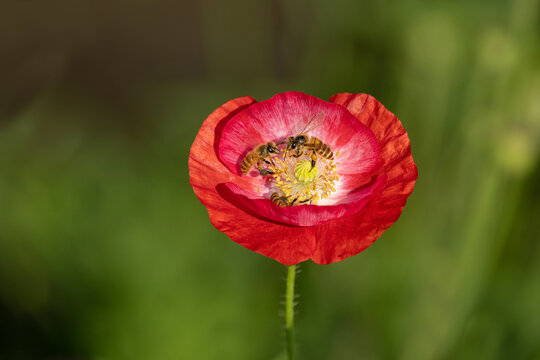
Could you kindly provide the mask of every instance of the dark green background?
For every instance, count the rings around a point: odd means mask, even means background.
[[[302,263],[298,281],[297,335],[299,359],[540,359],[540,4],[537,0],[353,1],[270,1],[71,0],[3,0],[0,5],[0,359],[278,359],[284,345],[282,307],[285,266],[243,248],[213,228],[189,184],[187,160],[191,144],[205,116],[227,100],[248,94],[262,101],[281,91],[298,90],[325,99],[338,92],[369,92],[399,117],[408,131],[419,172],[418,183],[399,221],[364,253],[329,266]]]

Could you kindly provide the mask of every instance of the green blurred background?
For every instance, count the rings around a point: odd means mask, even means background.
[[[328,266],[304,263],[298,278],[297,336],[299,359],[540,359],[540,2],[536,0],[352,1],[262,0],[258,1],[82,0],[3,0],[0,5],[0,359],[277,359],[284,345],[282,307],[285,266],[240,247],[210,225],[207,213],[189,186],[187,160],[191,144],[205,116],[227,100],[248,94],[262,101],[282,91],[297,90],[326,99],[338,92],[370,92],[401,119],[410,136],[420,178],[399,221],[364,253]]]

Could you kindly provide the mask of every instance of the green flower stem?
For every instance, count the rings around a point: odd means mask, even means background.
[[[294,289],[295,283],[296,265],[289,265],[288,270],[286,286],[286,301],[285,306],[286,330],[287,352],[288,356],[288,360],[294,360],[295,358],[294,324]]]

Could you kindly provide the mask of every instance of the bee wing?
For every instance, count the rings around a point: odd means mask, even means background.
[[[298,134],[306,133],[312,130],[317,127],[321,124],[325,117],[325,113],[323,112],[319,112],[311,118],[303,130],[299,131],[297,127],[296,130],[292,132],[291,136],[293,137],[297,135]],[[276,144],[279,145],[285,143],[287,143],[288,139],[288,137],[282,139]]]
[[[306,126],[300,133],[307,133],[317,127],[321,124],[325,117],[325,113],[324,112],[320,112],[313,116]]]

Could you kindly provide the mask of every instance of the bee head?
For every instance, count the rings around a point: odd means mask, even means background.
[[[293,138],[291,146],[292,149],[295,149],[299,146],[297,145],[302,145],[307,142],[307,139],[306,135],[300,134]]]
[[[294,137],[288,137],[286,141],[282,141],[282,142],[286,142],[287,144],[287,149],[289,149],[289,150],[293,148],[292,146],[294,145]]]
[[[266,149],[268,152],[269,153],[277,154],[278,153],[278,149],[276,144],[273,142],[269,142],[267,145]]]

